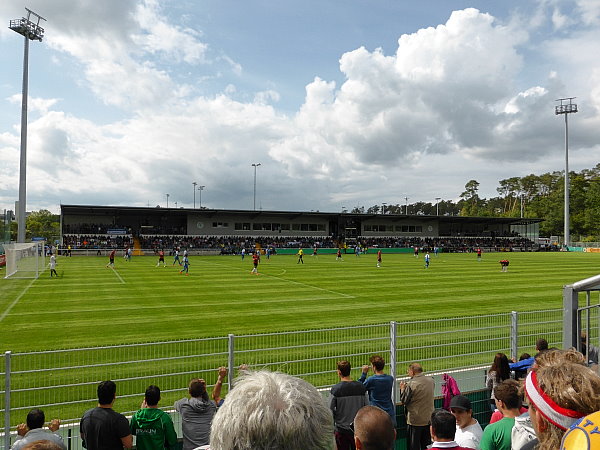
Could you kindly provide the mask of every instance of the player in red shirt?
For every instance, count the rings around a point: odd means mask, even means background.
[[[109,257],[109,263],[105,266],[108,268],[109,266],[113,268],[114,268],[114,262],[116,251],[116,249],[114,249],[110,252]]]
[[[165,253],[163,249],[161,249],[158,254],[159,255],[159,259],[156,266],[157,268],[162,262],[164,268],[165,266],[166,268],[165,258],[164,260]]]
[[[260,255],[259,250],[257,250],[252,254],[253,264],[254,266],[251,272],[257,275],[258,275],[258,273],[257,268],[260,261]]]
[[[379,249],[377,253],[377,267],[381,267],[382,255],[382,253],[380,249]]]

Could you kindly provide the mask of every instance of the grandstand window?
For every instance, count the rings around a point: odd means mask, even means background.
[[[317,227],[317,231],[325,231],[325,225],[323,224],[318,224]]]
[[[250,230],[251,228],[250,223],[235,223],[234,227],[236,231],[237,230]]]
[[[309,224],[300,224],[300,230],[303,231],[308,231],[309,229]]]
[[[213,222],[212,226],[214,227],[212,228],[226,228],[230,225],[226,222]]]
[[[262,230],[264,230],[271,231],[272,229],[272,224],[270,223],[263,223],[262,226]]]
[[[262,229],[262,224],[260,223],[253,223],[252,225],[252,229],[258,231]]]
[[[308,224],[309,226],[309,231],[317,231],[318,229],[318,225],[316,224]]]
[[[295,223],[293,224],[292,225],[292,230],[295,231],[299,231],[300,229],[300,224]]]
[[[290,229],[290,224],[280,224],[281,230],[289,231]]]

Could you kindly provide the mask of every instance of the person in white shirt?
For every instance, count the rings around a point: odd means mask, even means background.
[[[470,400],[465,396],[459,395],[452,398],[450,404],[450,410],[452,414],[456,419],[456,429],[455,440],[460,446],[475,449],[480,449],[480,442],[483,432],[482,428],[478,422],[473,416],[472,406]]]

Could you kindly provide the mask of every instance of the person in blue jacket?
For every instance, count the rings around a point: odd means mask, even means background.
[[[362,374],[358,381],[364,384],[369,396],[369,401],[370,405],[378,407],[387,412],[390,416],[395,427],[396,426],[395,407],[392,398],[392,391],[394,384],[394,378],[390,375],[384,374],[385,360],[379,355],[372,355],[369,360],[371,364],[362,366]],[[374,374],[367,379],[367,373],[371,368]]]

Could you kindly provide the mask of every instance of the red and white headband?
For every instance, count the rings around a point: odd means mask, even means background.
[[[536,370],[532,370],[527,376],[525,386],[525,392],[531,403],[535,405],[536,411],[543,415],[547,420],[562,430],[566,430],[578,419],[587,415],[582,413],[562,407],[555,403],[540,387],[537,378]]]

